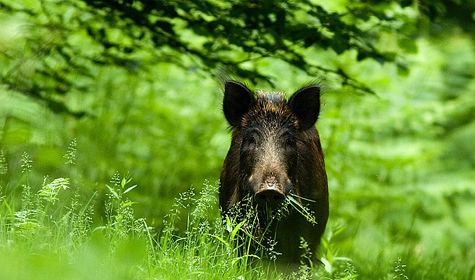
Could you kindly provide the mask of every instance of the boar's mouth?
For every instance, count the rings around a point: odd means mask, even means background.
[[[255,209],[259,215],[259,219],[263,224],[267,224],[273,220],[281,220],[289,214],[291,210],[289,197],[292,195],[289,191],[291,186],[284,187],[273,178],[269,177],[263,183],[259,184],[254,190],[251,190],[249,194]]]
[[[255,193],[254,198],[259,207],[260,207],[267,208],[265,207],[275,208],[282,204],[285,200],[285,196],[283,192],[279,189],[274,187],[265,187],[267,188],[262,188],[257,192]]]
[[[302,197],[292,191],[285,193],[279,188],[266,186],[268,187],[259,189],[259,191],[254,194],[252,198],[253,204],[262,219],[264,219],[260,221],[280,220],[284,218],[294,211],[298,212],[301,215],[309,222],[314,225],[316,225],[315,213],[312,213],[307,206],[308,203],[317,203],[314,200]]]

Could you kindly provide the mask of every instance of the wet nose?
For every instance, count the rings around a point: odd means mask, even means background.
[[[281,191],[277,189],[273,188],[264,188],[266,189],[262,189],[255,194],[255,198],[259,206],[264,207],[267,205],[273,208],[274,207],[278,206],[280,204],[284,201],[284,193]]]

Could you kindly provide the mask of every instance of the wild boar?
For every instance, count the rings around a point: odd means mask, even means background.
[[[250,205],[260,213],[258,227],[266,230],[275,242],[274,250],[281,254],[278,259],[290,263],[299,263],[304,252],[300,247],[302,238],[307,244],[314,258],[327,222],[329,211],[327,177],[325,169],[323,153],[318,132],[315,126],[320,110],[320,87],[316,85],[307,86],[294,93],[287,102],[284,93],[270,93],[259,91],[254,94],[243,84],[229,80],[225,85],[223,107],[224,115],[232,130],[231,145],[224,162],[220,178],[219,203],[223,215],[237,215],[235,211],[229,211],[234,207],[242,207],[242,201],[250,201]],[[269,214],[274,216],[278,207],[286,207],[285,214],[278,219],[268,219]]]

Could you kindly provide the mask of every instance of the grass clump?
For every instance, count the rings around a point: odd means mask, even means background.
[[[81,192],[81,187],[75,178],[63,177],[51,179],[46,175],[41,183],[30,179],[29,174],[33,168],[33,162],[29,154],[24,153],[21,160],[21,175],[17,180],[8,182],[9,190],[1,189],[0,222],[0,279],[99,279],[183,279],[261,279],[266,278],[281,279],[294,278],[309,279],[312,272],[307,268],[291,275],[283,274],[270,264],[261,262],[261,257],[250,253],[252,225],[230,219],[223,221],[217,208],[218,181],[213,184],[205,181],[199,192],[192,188],[177,197],[172,208],[164,218],[163,228],[151,228],[144,219],[136,217],[133,209],[134,203],[128,195],[137,189],[130,174],[122,175],[117,171],[106,186],[105,200],[100,201],[101,193],[95,192],[86,198]],[[94,220],[97,203],[103,203],[103,221]],[[69,167],[74,164],[71,148],[66,157]],[[238,240],[237,235],[244,233],[243,238]],[[242,255],[242,248],[247,248],[247,253]],[[26,271],[21,267],[30,267]],[[180,228],[184,223],[186,228]]]
[[[259,279],[449,279],[455,275],[459,279],[470,279],[474,273],[446,263],[444,259],[431,259],[418,257],[406,258],[399,257],[396,253],[382,255],[374,260],[359,259],[354,252],[340,252],[337,241],[345,230],[344,226],[329,226],[322,241],[321,252],[317,252],[320,265],[303,263],[293,271],[281,271],[274,261],[278,253],[273,250],[272,239],[266,237],[265,229],[257,229],[259,217],[252,207],[236,208],[240,215],[230,215],[223,220],[219,214],[217,200],[219,183],[204,182],[199,191],[192,188],[180,194],[167,215],[163,217],[163,228],[152,228],[145,219],[136,216],[130,194],[139,189],[129,174],[114,173],[109,183],[105,184],[106,193],[95,192],[86,196],[81,192],[82,186],[74,175],[54,178],[47,176],[41,182],[31,179],[30,174],[34,168],[33,160],[28,153],[24,153],[19,163],[20,176],[1,177],[0,194],[0,279]],[[293,207],[312,222],[314,214],[297,204],[292,196],[287,202],[287,207]],[[71,145],[66,158],[68,168],[73,168],[76,150]],[[302,259],[313,259],[307,243],[302,239],[300,246],[303,252]],[[4,154],[0,152],[0,171],[9,171]],[[270,218],[278,219],[286,214],[283,209]],[[101,208],[103,220],[94,219]],[[341,257],[342,253],[351,257]]]

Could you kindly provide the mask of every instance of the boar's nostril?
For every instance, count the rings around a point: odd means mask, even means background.
[[[280,191],[276,189],[270,188],[262,190],[261,190],[255,194],[255,198],[258,204],[258,205],[263,207],[267,205],[271,207],[274,207],[280,204],[284,201],[284,194]]]

